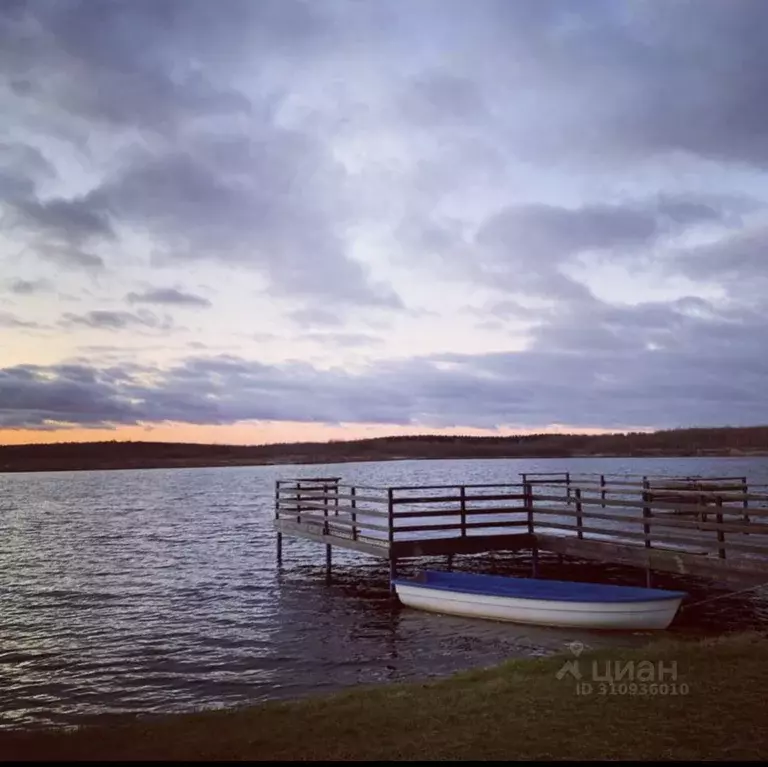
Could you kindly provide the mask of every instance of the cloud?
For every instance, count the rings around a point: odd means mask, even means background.
[[[207,298],[173,288],[152,288],[141,293],[133,292],[127,293],[126,300],[130,303],[143,303],[165,305],[192,306],[204,308],[211,307],[211,302]]]
[[[104,267],[104,261],[100,256],[88,251],[101,244],[114,242],[115,236],[111,221],[104,211],[94,208],[87,196],[68,199],[56,198],[41,201],[38,197],[38,187],[29,178],[25,177],[29,183],[6,186],[5,193],[0,182],[0,217],[12,242],[20,242],[40,258],[63,267],[98,271]]]
[[[199,2],[184,3],[173,0],[160,4],[144,0],[128,3],[109,3],[95,11],[89,3],[78,0],[64,0],[60,3],[28,2],[6,10],[0,19],[0,62],[5,72],[13,77],[22,98],[46,98],[66,113],[115,127],[141,126],[160,131],[170,130],[201,110],[211,113],[229,115],[248,108],[237,92],[215,86],[193,63],[190,36],[198,33],[200,46],[214,53],[223,42],[216,34],[222,23]],[[167,44],[178,46],[180,68],[172,69]],[[233,2],[228,10],[235,17],[246,8],[243,3]]]
[[[100,256],[69,245],[45,244],[39,243],[31,247],[36,255],[45,261],[52,263],[57,267],[95,272],[105,269],[105,260]]]
[[[768,27],[768,8],[759,0],[736,0],[732,4],[706,0],[694,9],[684,3],[674,4],[662,14],[648,5],[639,9],[637,24],[623,54],[612,57],[618,67],[612,78],[617,87],[622,76],[627,77],[623,118],[615,120],[616,140],[642,151],[680,150],[715,159],[750,163],[764,167],[768,157],[768,140],[764,131],[768,121],[768,110],[761,95],[768,84],[766,77],[768,54],[762,41]],[[654,46],[653,57],[641,54],[641,46],[648,43]],[[676,33],[685,27],[686,35]]]
[[[443,128],[456,122],[462,123],[469,119],[475,124],[488,116],[487,106],[484,102],[480,89],[471,79],[438,70],[418,77],[408,83],[398,105],[400,111],[410,120],[430,128]]]
[[[7,199],[23,199],[33,194],[37,184],[43,179],[55,177],[55,169],[39,149],[23,142],[0,141],[0,200]]]
[[[47,202],[24,200],[17,203],[11,209],[16,215],[16,226],[47,234],[58,240],[67,239],[79,242],[95,237],[105,237],[110,239],[114,236],[112,228],[105,215],[94,210],[86,198],[68,200],[60,199]]]
[[[105,371],[98,371],[82,366],[59,366],[49,369],[28,365],[24,365],[0,370],[0,426],[13,428],[29,426],[40,429],[49,426],[51,421],[82,425],[106,423],[123,423],[131,421],[135,408],[119,391],[119,384]]]
[[[0,328],[9,328],[22,329],[41,328],[40,324],[34,321],[21,320],[16,315],[6,311],[0,311]]]
[[[571,208],[541,204],[510,206],[499,211],[480,224],[473,238],[472,260],[467,258],[465,248],[456,248],[450,255],[453,264],[473,279],[498,288],[512,289],[532,297],[590,303],[594,298],[585,284],[568,274],[568,267],[584,255],[595,254],[608,264],[630,264],[634,258],[645,258],[658,246],[672,241],[677,237],[697,232],[697,227],[717,227],[721,233],[734,225],[733,216],[739,216],[739,210],[752,210],[755,202],[695,196],[686,197],[660,196],[654,199],[627,200],[619,204],[589,204]]]
[[[337,327],[342,325],[344,321],[340,313],[329,308],[321,306],[312,306],[292,311],[289,316],[290,320],[301,327]]]
[[[47,292],[51,290],[53,286],[51,281],[43,278],[34,280],[16,279],[9,282],[9,289],[11,293],[18,295],[30,295]]]
[[[155,263],[175,265],[206,259],[263,273],[274,293],[308,303],[332,296],[343,307],[375,305],[396,310],[402,304],[390,285],[372,279],[366,266],[349,255],[346,231],[354,200],[347,195],[345,170],[326,143],[311,130],[287,126],[280,113],[290,95],[281,83],[243,79],[243,72],[257,72],[268,56],[317,52],[317,46],[336,33],[335,10],[317,10],[313,4],[272,0],[257,4],[233,0],[224,13],[199,0],[156,2],[108,3],[94,12],[87,2],[68,0],[56,5],[35,1],[11,8],[0,18],[0,66],[13,78],[23,78],[28,85],[5,94],[22,127],[34,103],[33,127],[66,136],[91,165],[79,180],[83,193],[64,185],[43,197],[39,186],[21,186],[6,204],[14,228],[21,230],[29,248],[50,261],[81,267],[117,266],[123,232],[140,233],[151,240]]]
[[[84,365],[6,368],[6,384],[18,399],[0,400],[7,422],[43,425],[56,418],[85,424],[169,420],[215,424],[257,419],[481,425],[563,423],[607,426],[746,421],[763,419],[766,372],[760,341],[766,334],[765,173],[768,160],[768,8],[763,0],[637,3],[549,1],[394,0],[384,3],[227,0],[226,8],[203,0],[140,0],[105,2],[31,0],[5,4],[0,14],[0,112],[13,118],[0,125],[0,251],[7,274],[32,253],[52,284],[74,293],[91,277],[77,312],[61,316],[62,330],[112,330],[115,341],[170,328],[162,306],[209,307],[208,298],[174,285],[180,274],[217,291],[205,319],[221,328],[249,280],[262,291],[274,335],[269,353],[291,355],[290,343],[299,338],[328,347],[329,364],[376,343],[372,318],[397,314],[398,325],[367,369],[338,369],[210,356],[144,371]],[[493,348],[506,327],[524,350],[392,359],[434,332],[434,347]],[[238,348],[234,330],[185,348],[192,353]],[[32,280],[16,280],[14,295],[33,294]],[[492,338],[477,331],[481,320],[496,322]],[[29,319],[3,314],[6,328]],[[436,313],[422,323],[414,317],[419,309]],[[114,289],[128,302],[115,311]]]
[[[768,260],[765,255],[768,244],[768,226],[763,221],[735,232],[716,241],[676,251],[668,265],[670,269],[679,271],[693,278],[715,280],[722,285],[733,288],[738,293],[739,289],[749,294],[755,287],[763,292],[768,275]]]
[[[270,364],[230,355],[197,356],[170,367],[100,367],[84,365],[64,370],[62,366],[10,368],[1,373],[14,384],[14,398],[4,399],[0,384],[0,418],[6,426],[32,426],[74,418],[71,408],[60,404],[61,385],[93,389],[93,409],[85,392],[73,423],[156,423],[168,421],[196,424],[225,424],[257,420],[304,422],[401,424],[433,429],[452,426],[482,428],[512,427],[533,428],[552,423],[620,429],[631,426],[668,427],[683,425],[743,425],[762,421],[768,409],[768,397],[763,383],[768,375],[768,360],[762,352],[768,326],[765,313],[722,309],[700,298],[670,303],[653,302],[620,308],[595,301],[590,307],[571,305],[535,331],[529,348],[516,352],[429,355],[408,359],[376,361],[353,372],[341,367],[322,369],[301,362]],[[27,406],[31,397],[26,388],[34,392],[36,407]]]
[[[144,311],[134,313],[123,311],[101,310],[93,310],[83,314],[65,313],[62,317],[59,324],[63,327],[72,327],[81,326],[95,329],[116,330],[126,330],[136,328],[167,330],[172,327],[172,322],[168,317],[160,318],[150,312]]]
[[[382,345],[382,340],[375,336],[367,333],[351,332],[313,332],[312,331],[297,336],[296,340],[306,341],[323,346],[341,347],[378,346]]]
[[[497,253],[501,251],[504,258],[515,261],[516,265],[559,262],[584,251],[626,249],[651,244],[665,234],[673,233],[693,224],[722,220],[722,213],[712,205],[695,200],[677,199],[662,199],[657,201],[609,205],[595,204],[572,209],[547,205],[529,205],[507,208],[496,214],[481,226],[476,239],[480,246]]]
[[[176,152],[159,157],[142,155],[93,194],[93,204],[127,224],[151,231],[160,253],[159,260],[170,265],[204,258],[262,271],[277,293],[300,298],[332,297],[345,305],[378,305],[397,308],[401,302],[390,287],[372,282],[362,264],[346,256],[343,238],[334,227],[330,206],[345,206],[334,190],[343,185],[343,172],[317,143],[306,136],[271,126],[261,126],[262,136],[199,139],[189,152]]]
[[[765,128],[768,116],[764,102],[768,56],[763,41],[768,25],[768,10],[761,0],[718,1],[619,4],[595,0],[574,11],[572,2],[558,0],[545,3],[490,1],[469,12],[460,0],[426,4],[425,14],[433,18],[432,36],[444,50],[451,50],[451,59],[442,62],[447,75],[471,57],[475,86],[484,92],[486,102],[495,104],[496,132],[507,137],[511,151],[529,161],[549,163],[565,160],[585,165],[635,161],[684,153],[710,159],[765,167],[768,150]]]

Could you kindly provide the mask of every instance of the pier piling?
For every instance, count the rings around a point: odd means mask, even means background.
[[[538,548],[535,544],[532,548],[531,557],[531,578],[538,578],[539,574],[539,555]]]

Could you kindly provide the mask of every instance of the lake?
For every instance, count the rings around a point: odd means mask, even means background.
[[[330,586],[324,580],[324,546],[287,538],[282,569],[276,567],[272,516],[275,479],[295,476],[336,475],[351,483],[384,485],[503,482],[517,481],[520,472],[555,471],[622,473],[747,475],[751,482],[768,483],[768,458],[591,459],[411,461],[330,465],[18,474],[0,475],[0,727],[69,726],[111,715],[160,713],[245,705],[268,699],[319,693],[355,685],[435,676],[511,658],[561,652],[574,639],[592,647],[645,642],[648,635],[615,635],[520,626],[439,616],[403,609],[389,597],[387,564],[356,553],[334,549],[334,579]],[[677,622],[673,631],[686,634],[768,626],[768,608],[761,597],[747,595],[714,602]],[[528,575],[528,563],[511,553],[456,559],[457,568]],[[600,569],[601,578],[640,583],[635,572],[616,567]],[[587,563],[572,565],[582,579],[596,569]],[[555,562],[542,561],[547,576],[554,577]],[[672,576],[659,576],[657,586],[671,585]],[[694,594],[703,595],[701,584],[687,584]]]

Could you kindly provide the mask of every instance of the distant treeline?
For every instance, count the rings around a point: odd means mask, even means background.
[[[149,442],[103,442],[0,446],[0,471],[41,471],[95,469],[168,468],[178,467],[320,463],[404,459],[604,456],[675,456],[768,454],[768,425],[742,428],[698,428],[596,435],[554,434],[533,434],[505,437],[449,436],[427,435],[390,437],[321,443],[288,443],[252,446]]]

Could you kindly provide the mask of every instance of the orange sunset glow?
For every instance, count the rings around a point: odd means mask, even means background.
[[[67,429],[51,431],[17,430],[0,430],[0,444],[35,444],[118,440],[123,441],[158,441],[212,444],[226,444],[249,445],[288,442],[323,442],[333,440],[350,440],[405,435],[432,434],[478,436],[508,436],[530,433],[530,430],[501,430],[497,431],[466,428],[458,428],[426,431],[414,428],[378,425],[330,426],[296,423],[273,423],[260,425],[200,426],[180,424],[149,426],[128,426],[111,429]],[[567,430],[563,427],[550,426],[536,431],[543,433],[560,433]],[[587,434],[600,434],[605,430],[595,429],[574,429],[570,433]]]

